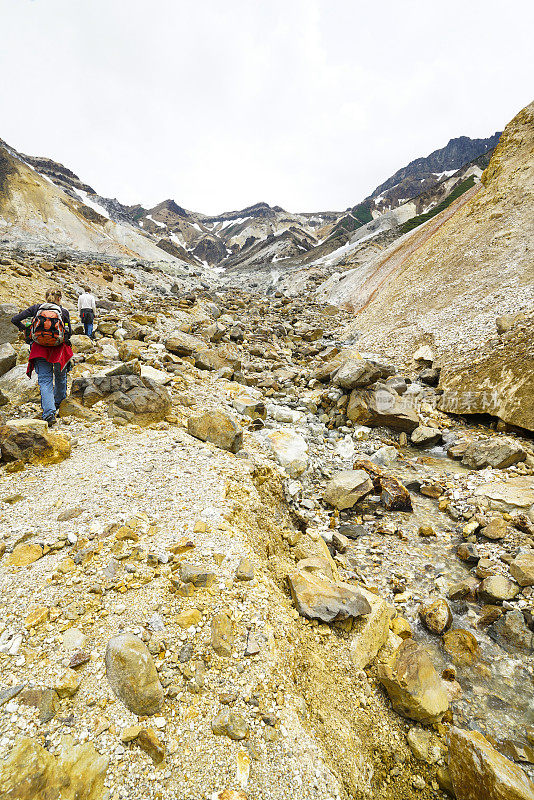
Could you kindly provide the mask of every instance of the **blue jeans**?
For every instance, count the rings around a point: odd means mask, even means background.
[[[93,332],[93,321],[84,322],[85,335],[89,337],[91,337]]]
[[[43,411],[42,416],[44,420],[48,420],[55,416],[56,410],[67,394],[67,368],[61,369],[59,363],[51,364],[43,358],[36,358],[35,364],[41,396],[41,403]]]

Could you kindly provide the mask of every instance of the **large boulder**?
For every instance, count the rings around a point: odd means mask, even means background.
[[[375,427],[382,426],[409,433],[415,430],[420,424],[420,420],[412,405],[407,398],[381,386],[374,390],[355,390],[351,393],[347,410],[347,416],[353,423]]]
[[[4,375],[16,365],[16,352],[10,343],[0,343],[0,376]]]
[[[46,465],[60,462],[70,455],[71,449],[69,440],[64,437],[50,432],[47,424],[44,420],[26,419],[10,420],[4,425],[0,427],[0,453],[2,462],[12,462],[17,461],[37,463]]]
[[[229,413],[221,410],[210,410],[198,416],[188,418],[188,430],[189,434],[200,440],[210,442],[222,449],[235,453],[242,448],[243,438],[243,432],[241,427],[237,420]]]
[[[165,346],[168,351],[182,357],[186,357],[191,356],[196,353],[207,349],[207,343],[202,339],[175,329],[165,341]]]
[[[12,324],[11,319],[19,310],[16,305],[8,304],[0,304],[0,345],[6,343],[14,343],[17,339],[19,332],[17,328]]]
[[[498,341],[490,340],[483,352],[464,352],[461,358],[456,357],[442,368],[440,382],[443,394],[438,405],[441,410],[457,414],[487,414],[498,417],[507,423],[534,431],[534,400],[532,388],[532,374],[534,327],[534,316],[524,321],[519,321]]]
[[[306,559],[297,565],[297,569],[290,574],[288,578],[291,594],[296,608],[300,615],[309,619],[316,619],[324,623],[356,618],[371,612],[371,605],[361,591],[350,585],[328,576],[328,567],[323,568],[319,562],[323,559]]]
[[[157,421],[163,418],[169,413],[171,406],[171,400],[168,392],[165,388],[149,378],[134,374],[116,374],[77,378],[73,382],[71,389],[71,395],[75,398],[80,400],[84,406],[91,407],[98,402],[109,398],[109,412],[112,417],[141,423]]]
[[[99,754],[91,743],[75,745],[71,737],[64,737],[53,755],[37,741],[28,737],[19,737],[0,769],[0,797],[4,800],[90,800],[102,800],[104,789],[104,783],[109,762],[108,758]]]
[[[74,334],[71,338],[71,344],[72,348],[75,353],[87,354],[91,353],[95,351],[95,344],[93,340],[89,337],[84,334]]]
[[[137,637],[132,634],[124,633],[112,637],[108,643],[105,656],[106,675],[114,694],[121,700],[128,709],[139,716],[146,716],[156,714],[161,708],[163,701],[163,689],[158,676],[152,656],[144,643]]]
[[[356,469],[354,470],[345,470],[335,474],[331,480],[326,485],[323,496],[326,502],[336,508],[342,510],[353,507],[360,499],[373,490],[373,483],[366,472],[362,470]]]
[[[390,628],[390,623],[394,610],[384,599],[360,586],[358,590],[368,602],[370,607],[370,612],[353,620],[350,642],[350,659],[356,669],[363,669],[370,664],[377,655],[379,651],[387,642]]]
[[[465,731],[452,726],[449,736],[449,767],[452,783],[457,800],[530,800],[534,800],[534,785],[519,766],[496,751],[483,735],[476,731]]]
[[[226,370],[233,372],[241,370],[241,361],[237,358],[221,350],[210,349],[206,349],[194,354],[195,360],[195,366],[200,369],[213,371]]]
[[[426,649],[412,639],[405,639],[394,653],[389,663],[379,665],[379,679],[386,690],[395,710],[404,716],[420,722],[429,724],[439,721],[448,709],[449,703],[447,692],[434,666]]]
[[[530,586],[534,585],[534,550],[530,550],[527,552],[519,553],[510,565],[510,573],[521,587]]]
[[[500,437],[494,440],[491,439],[472,442],[466,448],[461,463],[472,469],[480,469],[488,466],[494,468],[504,469],[526,459],[526,453],[518,443],[508,438]]]
[[[487,503],[488,507],[502,511],[510,511],[518,508],[527,509],[534,505],[534,476],[518,476],[504,481],[494,481],[480,485],[475,491],[475,495]]]
[[[272,449],[277,460],[292,478],[296,478],[305,471],[308,463],[308,445],[305,439],[293,429],[282,429],[269,432],[266,436],[266,440]]]
[[[383,365],[368,359],[350,359],[343,364],[334,376],[334,384],[346,390],[352,390],[356,388],[363,388],[368,386],[380,379],[386,379],[395,373],[395,368]]]
[[[37,379],[37,375],[34,370],[30,379],[26,374],[27,364],[19,364],[10,369],[10,370],[0,377],[0,391],[8,400],[12,405],[17,406],[40,399],[40,393]]]

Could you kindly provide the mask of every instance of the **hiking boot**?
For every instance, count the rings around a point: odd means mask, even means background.
[[[57,420],[56,419],[55,415],[52,415],[52,416],[48,418],[45,420],[47,423],[49,428],[54,426],[55,425]]]

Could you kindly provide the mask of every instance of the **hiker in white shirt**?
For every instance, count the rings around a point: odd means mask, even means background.
[[[93,334],[93,325],[96,314],[96,298],[91,292],[89,287],[85,286],[82,294],[78,298],[78,311],[81,321],[84,326],[85,334],[92,338]]]

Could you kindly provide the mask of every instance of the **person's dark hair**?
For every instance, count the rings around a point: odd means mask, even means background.
[[[85,293],[90,293],[91,291],[90,287],[84,284],[83,289]]]

